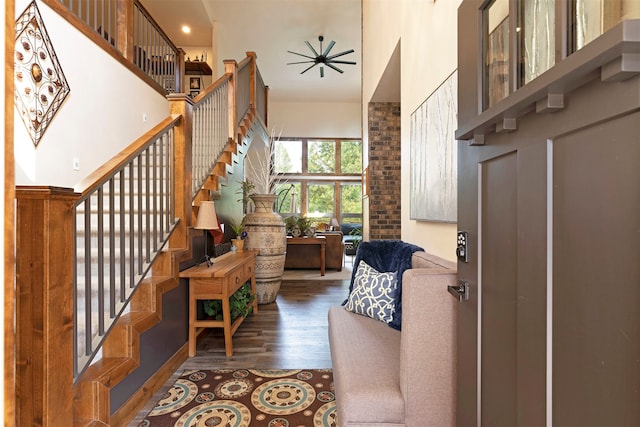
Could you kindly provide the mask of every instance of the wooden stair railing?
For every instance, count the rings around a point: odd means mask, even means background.
[[[141,390],[112,414],[110,406],[110,390],[136,368],[140,361],[139,336],[162,319],[162,294],[178,286],[179,262],[192,258],[190,228],[194,215],[194,206],[216,191],[239,154],[241,146],[249,142],[251,131],[266,134],[266,126],[252,99],[246,113],[236,126],[236,71],[232,70],[229,77],[228,110],[229,135],[201,189],[194,192],[191,181],[193,157],[194,112],[216,88],[212,87],[194,100],[183,94],[177,94],[169,98],[171,116],[112,160],[83,185],[85,189],[93,187],[102,175],[110,173],[149,140],[168,127],[172,127],[175,150],[173,157],[174,180],[173,197],[177,222],[168,240],[167,249],[159,252],[150,270],[152,274],[140,282],[130,301],[130,311],[121,315],[103,342],[102,359],[89,366],[74,384],[73,364],[74,342],[74,286],[75,206],[84,193],[65,188],[43,187],[19,187],[16,192],[17,259],[16,263],[17,309],[16,375],[17,379],[17,418],[20,425],[68,426],[72,425],[125,425],[186,358],[186,345],[168,361],[164,372],[155,373],[153,381],[157,388]],[[249,57],[252,67],[256,67],[254,55]],[[269,89],[261,85],[264,98]]]
[[[185,74],[184,51],[175,45],[138,0],[99,1],[91,0],[41,0],[48,6],[91,40],[102,49],[161,94],[179,93],[183,91],[183,78]]]

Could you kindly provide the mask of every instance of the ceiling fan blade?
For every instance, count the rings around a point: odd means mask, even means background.
[[[314,63],[314,64],[310,66],[301,72],[300,74],[304,74],[304,73],[312,68],[318,64],[316,63]]]
[[[313,57],[306,55],[291,51],[287,51],[287,52],[300,56],[313,60],[315,60],[315,57]]]
[[[344,72],[340,69],[334,66],[330,63],[326,63],[327,66],[335,70],[336,71],[340,72],[338,73],[342,73]]]
[[[315,49],[313,47],[308,41],[305,41],[305,42],[308,47],[313,53],[316,57],[319,56],[319,55]]]
[[[320,75],[322,79],[324,76],[324,69],[321,65],[320,70]]]
[[[332,55],[326,58],[327,60],[331,60],[331,59],[345,55],[351,53],[355,52],[353,51],[355,50],[351,49],[337,54]]]
[[[314,63],[317,61],[313,60],[309,60],[311,61],[306,61],[292,62],[286,64],[288,65],[299,64],[310,63]]]
[[[322,55],[326,57],[335,44],[335,41],[332,40],[325,50]]]
[[[332,60],[328,60],[327,63],[342,64],[352,65],[356,65],[356,62],[350,61]]]

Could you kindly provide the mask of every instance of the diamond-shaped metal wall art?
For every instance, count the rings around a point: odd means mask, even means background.
[[[35,146],[37,146],[48,126],[69,93],[70,89],[54,50],[35,1],[33,0],[16,21],[15,60],[14,76],[15,84],[15,105],[32,139]]]

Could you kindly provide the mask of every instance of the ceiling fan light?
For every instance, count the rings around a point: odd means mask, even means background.
[[[291,51],[286,51],[295,55],[301,56],[310,60],[311,61],[289,62],[287,65],[306,63],[313,63],[299,74],[303,74],[316,65],[320,64],[320,78],[324,77],[324,68],[322,65],[328,66],[338,72],[343,74],[343,71],[332,64],[332,63],[336,63],[348,65],[356,65],[356,62],[338,60],[334,59],[354,52],[355,51],[352,49],[331,55],[328,55],[336,43],[332,40],[324,51],[322,43],[324,38],[321,34],[318,38],[320,45],[320,49],[317,51],[307,40],[305,43],[309,49],[314,54],[311,56]]]

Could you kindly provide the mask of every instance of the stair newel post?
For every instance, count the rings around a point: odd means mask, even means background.
[[[239,144],[242,141],[237,141],[237,136],[236,132],[238,124],[237,114],[236,95],[237,75],[238,63],[234,60],[225,60],[223,61],[225,68],[225,73],[231,75],[228,87],[228,120],[229,138]]]
[[[73,419],[74,290],[75,231],[74,218],[74,206],[80,195],[71,189],[50,187],[16,187],[16,380],[17,424],[25,426],[69,426]]]
[[[168,95],[171,115],[181,115],[183,119],[174,127],[174,159],[175,187],[174,192],[175,216],[181,220],[174,231],[169,242],[169,248],[189,248],[188,231],[192,223],[192,196],[191,192],[192,180],[192,137],[193,115],[193,100],[184,93]]]

